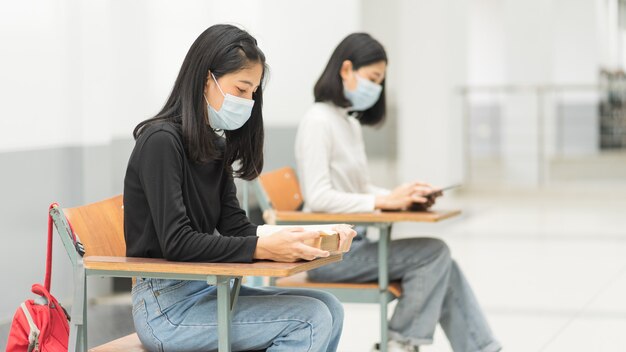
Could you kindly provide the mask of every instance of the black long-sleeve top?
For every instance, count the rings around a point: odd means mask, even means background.
[[[239,262],[251,262],[257,245],[256,225],[251,224],[238,203],[234,181],[224,162],[223,158],[200,164],[189,160],[185,152],[180,125],[163,121],[146,127],[137,140],[129,161],[124,182],[124,223],[127,257],[163,258],[174,261]]]

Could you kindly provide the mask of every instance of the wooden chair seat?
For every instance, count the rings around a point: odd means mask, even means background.
[[[310,281],[305,272],[288,277],[281,278],[276,280],[276,286],[283,287],[298,287],[303,288],[326,289],[345,289],[368,290],[373,290],[378,291],[378,282],[364,283],[353,283],[341,282],[337,283],[319,282]],[[402,295],[402,289],[400,281],[389,282],[388,291],[397,298]]]
[[[128,352],[148,352],[149,350],[144,347],[141,343],[136,333],[134,333],[99,346],[88,350],[91,352],[119,352],[123,351]]]

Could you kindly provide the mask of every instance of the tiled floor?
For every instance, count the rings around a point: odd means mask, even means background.
[[[453,255],[465,272],[483,306],[494,331],[508,352],[575,352],[579,351],[610,352],[626,351],[626,197],[577,195],[501,195],[487,196],[481,194],[450,199],[439,207],[461,207],[464,211],[464,216],[440,224],[422,225],[401,224],[395,227],[396,237],[427,235],[444,238],[451,248]],[[376,305],[360,304],[346,304],[346,319],[340,352],[366,352],[378,339],[378,309]],[[133,329],[128,304],[92,307],[90,345],[95,345]],[[451,350],[442,332],[438,329],[433,346],[423,346],[422,352],[446,352]],[[0,343],[4,346],[5,330],[1,330]]]
[[[462,218],[435,225],[418,225],[402,224],[395,229],[399,236],[414,234],[433,235],[446,240],[471,283],[497,336],[507,352],[528,351],[546,352],[585,351],[603,352],[626,351],[626,197],[576,195],[514,196],[487,196],[482,195],[453,199],[440,207],[461,207],[465,212]],[[377,306],[346,304],[347,318],[341,350],[347,352],[367,351],[379,334],[375,323],[378,315]],[[442,332],[438,329],[434,345],[421,348],[425,352],[442,352],[451,350]],[[360,322],[368,319],[374,323],[364,326]]]

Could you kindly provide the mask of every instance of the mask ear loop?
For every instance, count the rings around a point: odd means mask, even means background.
[[[222,90],[213,73],[211,71],[210,73],[219,90],[224,97],[226,96]]]

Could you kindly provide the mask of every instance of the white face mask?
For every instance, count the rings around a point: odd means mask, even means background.
[[[378,100],[382,91],[382,86],[371,81],[363,78],[355,71],[353,71],[357,79],[357,86],[355,90],[351,91],[346,88],[344,83],[344,94],[348,100],[352,103],[350,110],[359,111],[363,111],[372,107]]]
[[[224,97],[222,105],[219,111],[217,111],[209,104],[208,99],[204,96],[207,106],[209,121],[210,126],[215,129],[228,130],[235,130],[243,126],[251,116],[252,109],[254,105],[254,100],[239,97],[224,93],[212,72],[211,75],[221,93]]]

